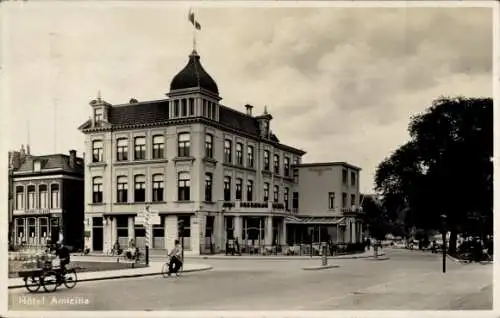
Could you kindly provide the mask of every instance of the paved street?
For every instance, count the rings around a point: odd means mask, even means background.
[[[390,260],[378,261],[367,259],[329,261],[341,266],[339,268],[315,271],[303,271],[302,267],[313,265],[319,260],[203,260],[203,263],[213,266],[214,270],[206,272],[187,273],[181,278],[165,279],[159,276],[96,282],[83,282],[72,290],[62,289],[52,294],[39,294],[32,297],[51,297],[69,299],[88,299],[89,305],[54,305],[47,301],[42,305],[24,305],[18,304],[26,293],[24,289],[9,290],[11,309],[90,310],[268,310],[430,310],[491,309],[493,265],[459,264],[448,260],[448,272],[442,275],[440,255],[402,250],[387,250]]]

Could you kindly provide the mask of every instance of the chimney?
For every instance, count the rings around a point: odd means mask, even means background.
[[[70,154],[69,157],[69,164],[71,168],[75,168],[76,164],[76,150],[70,150],[69,153]]]
[[[28,143],[27,145],[26,148],[26,155],[29,156],[31,155],[30,151],[30,147]]]
[[[246,114],[250,116],[252,116],[252,112],[253,106],[249,104],[246,104],[245,106],[246,110]]]

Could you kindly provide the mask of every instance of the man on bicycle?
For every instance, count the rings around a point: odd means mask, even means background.
[[[70,262],[70,253],[68,248],[59,242],[56,243],[55,256],[59,258],[59,262],[60,266],[59,274],[64,273],[65,273],[66,269],[66,264],[67,266]],[[60,275],[58,279],[59,281],[62,277]]]
[[[174,249],[167,255],[170,257],[169,270],[168,274],[169,276],[173,273],[177,273],[182,265],[182,248],[180,244],[179,240],[175,240],[175,245]]]

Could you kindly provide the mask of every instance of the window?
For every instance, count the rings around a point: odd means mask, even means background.
[[[163,175],[159,174],[156,174],[152,176],[153,195],[152,200],[154,202],[160,202],[164,201],[164,184]]]
[[[92,162],[102,162],[103,160],[103,142],[100,140],[96,140],[92,142]]]
[[[347,169],[342,169],[342,180],[343,184],[347,184],[348,182],[348,173]]]
[[[208,158],[213,158],[213,135],[209,134],[206,134],[205,139],[205,156]]]
[[[124,161],[128,160],[128,140],[125,138],[121,138],[117,140],[117,161]]]
[[[242,181],[244,181],[240,178],[237,178],[235,184],[236,189],[235,194],[235,199],[238,200],[242,200]]]
[[[190,174],[187,172],[182,172],[178,174],[178,201],[189,201],[190,199]]]
[[[229,240],[233,240],[234,238],[234,225],[235,221],[233,216],[225,216],[225,221],[226,239]]]
[[[284,160],[284,175],[285,177],[289,177],[290,175],[290,159],[289,157],[285,157]]]
[[[229,163],[233,162],[232,161],[232,141],[227,139],[224,142],[224,162]]]
[[[20,186],[17,186],[16,189],[16,210],[23,210],[24,208],[24,187]]]
[[[273,159],[274,167],[274,172],[275,174],[279,174],[280,172],[280,159],[279,155],[275,154]]]
[[[190,133],[180,133],[178,136],[178,156],[181,157],[189,157],[190,155]]]
[[[299,159],[300,158],[296,157],[295,156],[293,164],[296,165],[300,164],[299,163]]]
[[[270,160],[269,155],[270,157],[270,152],[268,150],[264,150],[264,169],[265,171],[269,171],[270,169]]]
[[[50,186],[51,192],[51,207],[52,209],[56,209],[60,207],[60,200],[59,185],[57,184],[53,184]]]
[[[27,209],[30,210],[31,210],[35,208],[35,186],[31,185],[29,186],[28,187],[28,200]]]
[[[230,201],[231,199],[231,177],[227,176],[225,176],[224,179],[224,201]]]
[[[205,201],[208,202],[212,202],[212,193],[213,177],[212,173],[206,173],[205,176]]]
[[[263,193],[263,200],[264,202],[268,202],[269,200],[269,183],[265,182],[264,184]]]
[[[275,185],[274,187],[273,196],[274,194],[273,200],[274,202],[278,202],[279,200],[279,186]]]
[[[356,184],[356,173],[353,171],[351,171],[351,186],[355,186]]]
[[[194,115],[194,98],[189,98],[189,115],[192,116]]]
[[[164,136],[162,135],[155,135],[152,140],[153,144],[153,154],[152,152],[153,159],[163,159],[164,157],[164,146],[165,148],[164,140]]]
[[[187,101],[186,99],[182,99],[181,102],[181,116],[183,117],[187,116]]]
[[[356,198],[355,194],[351,194],[351,206],[355,206],[356,202]]]
[[[333,192],[329,192],[328,195],[328,208],[331,209],[335,209],[335,193]]]
[[[347,193],[342,193],[342,207],[345,208],[347,207]]]
[[[292,204],[292,208],[295,210],[299,208],[299,193],[297,192],[293,192]]]
[[[253,182],[252,180],[248,180],[247,183],[247,201],[253,201]]]
[[[289,208],[289,188],[285,188],[284,191],[284,202],[285,208],[288,212]]]
[[[119,176],[117,179],[117,202],[121,203],[125,203],[128,202],[128,182],[127,177],[123,176]]]
[[[95,108],[94,111],[94,121],[97,123],[102,121],[103,119],[103,109],[101,108]]]
[[[206,100],[202,100],[202,116],[204,117],[208,117],[207,112],[207,104]]]
[[[175,100],[174,103],[174,117],[179,117],[179,100]]]
[[[243,145],[242,143],[236,143],[236,164],[240,166],[244,165],[243,164]]]
[[[136,175],[134,178],[134,202],[145,202],[145,176],[143,175]]]
[[[34,165],[33,167],[35,172],[39,172],[41,169],[41,163],[40,161],[36,161],[35,160]]]
[[[94,177],[92,180],[93,193],[92,198],[92,202],[95,203],[102,203],[103,201],[103,184],[102,177]]]
[[[134,142],[134,159],[137,160],[144,160],[146,157],[146,141],[145,137],[135,137]]]
[[[247,167],[249,168],[253,168],[254,166],[254,147],[252,146],[248,146],[247,149]]]

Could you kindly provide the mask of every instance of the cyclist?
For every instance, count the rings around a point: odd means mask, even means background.
[[[179,240],[175,240],[175,245],[174,249],[167,255],[170,257],[169,270],[168,274],[169,276],[173,273],[177,273],[182,265],[182,248],[180,244]]]
[[[58,283],[61,283],[62,277],[61,273],[65,273],[66,269],[66,264],[67,266],[70,262],[70,253],[68,248],[58,241],[56,244],[55,255],[59,258],[60,270],[58,271],[59,275],[58,279]]]

